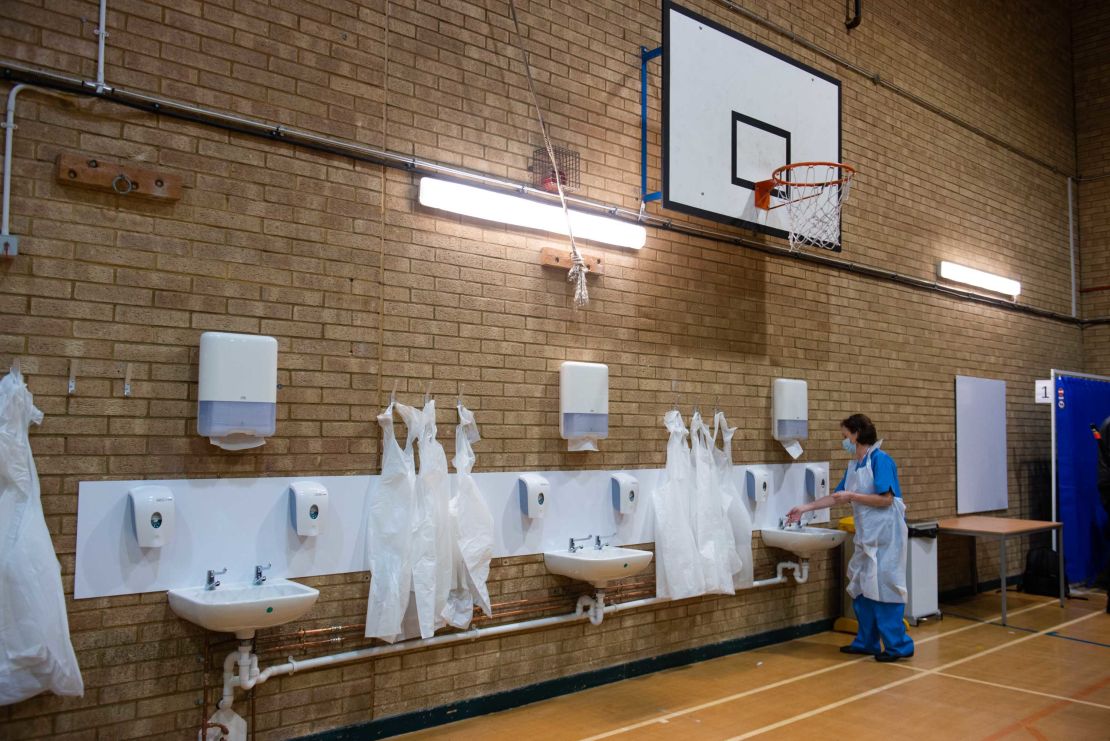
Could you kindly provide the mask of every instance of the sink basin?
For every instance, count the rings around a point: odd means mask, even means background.
[[[833,548],[842,543],[848,534],[846,531],[812,527],[805,527],[798,529],[766,529],[761,531],[764,544],[789,551],[804,559],[812,557],[815,553]]]
[[[170,607],[179,617],[212,631],[233,633],[241,640],[252,638],[256,630],[284,624],[300,618],[313,606],[319,595],[319,590],[298,583],[282,579],[276,579],[260,585],[248,584],[221,586],[209,591],[202,586],[170,590],[168,596]]]
[[[607,546],[601,549],[588,547],[573,553],[568,551],[546,552],[544,558],[546,568],[552,573],[588,582],[597,587],[604,587],[608,582],[634,575],[644,570],[652,560],[654,554],[649,551],[619,547]]]

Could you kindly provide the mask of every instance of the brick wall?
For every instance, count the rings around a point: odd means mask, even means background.
[[[1081,269],[1081,287],[1088,290],[1081,294],[1083,317],[1090,319],[1110,319],[1110,247],[1110,82],[1110,8],[1103,3],[1082,0],[1074,5],[1073,25],[1075,65],[1076,115],[1076,145],[1081,179],[1078,189],[1079,237]],[[1084,371],[1110,376],[1110,324],[1085,327],[1083,333]]]
[[[458,219],[416,206],[416,179],[406,173],[83,98],[68,106],[30,92],[20,96],[11,230],[23,238],[21,257],[0,267],[0,361],[20,356],[46,422],[32,436],[49,524],[71,593],[79,480],[377,472],[380,438],[374,419],[396,380],[402,400],[464,392],[483,429],[477,470],[662,466],[672,378],[680,382],[683,406],[720,404],[740,426],[734,455],[739,463],[783,460],[766,433],[770,382],[781,375],[809,380],[813,434],[807,455],[843,466],[836,421],[860,409],[872,415],[898,462],[911,518],[954,513],[954,374],[971,374],[1008,381],[1011,513],[1028,516],[1044,503],[1035,479],[1049,440],[1045,411],[1031,402],[1032,381],[1052,367],[1079,367],[1084,357],[1077,327],[654,229],[641,253],[605,250],[606,274],[591,281],[591,306],[575,312],[564,276],[540,269],[538,250],[561,241]],[[844,218],[846,259],[931,279],[938,259],[953,259],[1023,280],[1023,302],[1054,311],[1070,311],[1065,183],[1037,160],[1074,172],[1069,19],[1053,6],[1032,2],[898,2],[871,9],[857,31],[845,32],[843,2],[767,3],[758,12],[1029,155],[1015,153],[709,0],[691,0],[690,7],[843,80],[844,156],[862,171]],[[505,2],[111,1],[108,82],[524,181],[537,137]],[[540,680],[832,616],[838,611],[837,562],[819,558],[809,584],[699,600],[613,617],[598,628],[579,625],[272,680],[254,693],[259,738],[284,738],[515,687]],[[204,635],[170,614],[163,594],[69,602],[71,627],[88,688],[83,700],[42,697],[0,710],[0,723],[12,738],[180,738],[195,733],[202,684],[218,682],[217,662],[203,663]],[[660,12],[654,3],[521,0],[521,21],[554,138],[582,152],[584,196],[635,208],[639,188],[638,48],[660,43]],[[200,332],[213,329],[272,334],[280,343],[279,431],[264,448],[232,456],[195,435],[196,350]],[[0,56],[88,78],[95,76],[94,2],[0,3]],[[568,453],[557,437],[557,368],[567,358],[610,363],[612,436],[593,457]],[[81,191],[53,182],[53,159],[60,150],[137,162],[183,176],[186,195],[169,205]],[[574,587],[545,575],[540,558],[499,560],[491,573],[495,602],[563,594],[569,611]],[[308,627],[357,622],[365,615],[366,574],[308,579],[323,592]],[[944,544],[942,586],[964,583],[966,543]],[[659,143],[658,67],[652,74],[652,147]],[[769,573],[776,554],[757,547],[757,577]],[[65,395],[67,364],[78,359],[78,392]],[[445,408],[438,422],[448,445],[455,415]],[[135,379],[131,399],[121,393],[128,363]],[[980,554],[983,579],[998,564]]]

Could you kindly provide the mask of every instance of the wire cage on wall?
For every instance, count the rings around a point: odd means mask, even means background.
[[[565,147],[553,144],[552,148],[560,179],[565,192],[576,192],[581,186],[580,172],[580,152]],[[552,192],[557,192],[556,175],[551,162],[551,158],[545,146],[534,149],[532,163],[529,168],[532,174],[533,186]]]

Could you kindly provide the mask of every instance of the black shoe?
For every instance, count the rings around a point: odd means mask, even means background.
[[[914,653],[904,656],[899,656],[885,652],[875,655],[875,660],[884,663],[893,662],[900,659],[913,657]]]
[[[841,646],[839,650],[841,653],[850,654],[854,654],[874,656],[879,656],[875,652],[858,649],[851,645]]]

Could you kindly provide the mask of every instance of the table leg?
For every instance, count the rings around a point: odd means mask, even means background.
[[[1062,526],[1057,529],[1058,534],[1056,540],[1058,555],[1059,591],[1060,603],[1061,607],[1065,607],[1066,581],[1066,577],[1064,569],[1064,552],[1062,538]]]
[[[978,594],[978,582],[977,559],[977,540],[975,536],[971,536],[969,539],[970,558],[969,563],[971,579],[972,594]]]
[[[1007,626],[1007,568],[1006,545],[1006,538],[1004,536],[1000,538],[1000,571],[1001,593],[1001,625]]]

